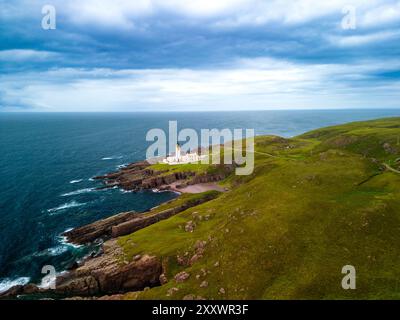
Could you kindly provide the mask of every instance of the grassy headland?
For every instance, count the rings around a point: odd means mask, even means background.
[[[117,239],[123,249],[124,259],[130,260],[136,255],[145,253],[158,256],[163,262],[168,280],[167,284],[138,293],[127,293],[124,298],[154,299],[181,299],[188,295],[210,299],[352,299],[399,298],[400,258],[400,174],[386,169],[385,164],[396,170],[400,151],[400,117],[373,121],[353,123],[316,130],[291,139],[287,139],[271,136],[257,137],[255,149],[255,169],[252,175],[240,177],[232,175],[225,181],[233,188],[217,198],[127,236]],[[354,265],[357,271],[357,289],[345,291],[341,288],[342,268],[346,264]],[[200,258],[191,263],[181,262],[195,254],[200,240],[205,244]],[[176,282],[173,277],[182,270],[191,275],[183,282]],[[195,224],[193,232],[184,231],[189,221]]]
[[[234,174],[234,166],[190,164],[180,166],[152,165],[145,161],[131,164],[121,170],[97,178],[105,181],[105,188],[119,186],[134,191],[152,188],[166,190],[203,185],[207,182],[218,182],[223,188],[200,193],[184,194],[145,213],[125,212],[64,233],[69,241],[80,244],[90,243],[101,239],[105,240],[101,253],[71,267],[69,272],[57,278],[55,292],[32,284],[14,287],[0,295],[0,299],[36,294],[43,296],[56,294],[60,297],[101,297],[108,299],[399,299],[400,249],[400,117],[364,122],[359,122],[319,129],[290,139],[273,136],[262,136],[255,139],[255,166],[252,175],[240,176]],[[344,290],[341,285],[343,277],[342,268],[348,264],[356,267],[356,290]]]

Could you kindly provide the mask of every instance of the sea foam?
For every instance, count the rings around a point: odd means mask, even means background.
[[[62,254],[69,250],[67,245],[57,245],[59,246],[52,247],[39,252],[34,254],[34,255],[38,257],[41,256],[49,256],[54,257]]]
[[[0,281],[0,293],[4,292],[13,287],[13,286],[22,285],[29,283],[30,279],[29,277],[18,277],[20,278],[9,279],[11,278],[6,278]]]
[[[79,179],[77,180],[72,180],[71,179],[70,184],[75,184],[83,181],[83,179]]]
[[[62,197],[78,195],[80,194],[87,193],[97,190],[94,188],[85,188],[83,189],[82,189],[66,193],[65,193],[61,195]]]
[[[128,166],[130,164],[125,163],[127,164],[121,164],[116,166],[116,169],[122,169]]]
[[[58,238],[60,242],[63,246],[66,246],[75,248],[79,248],[83,247],[83,245],[79,245],[68,242],[68,240],[66,236],[60,235],[59,234]],[[67,228],[63,233],[69,232],[70,231],[74,229],[72,228]]]
[[[134,191],[133,190],[129,190],[119,189],[121,193],[125,194],[126,193],[133,193]]]
[[[112,156],[110,157],[104,157],[100,160],[110,160],[121,159],[124,157],[122,156]]]
[[[77,207],[83,206],[87,203],[79,203],[75,201],[71,201],[71,202],[66,203],[54,208],[49,209],[47,210],[48,212],[53,214],[58,211],[67,209]]]

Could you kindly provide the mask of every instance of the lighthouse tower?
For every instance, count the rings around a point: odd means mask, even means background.
[[[181,158],[181,147],[178,142],[176,145],[175,157],[177,162],[180,162]]]
[[[206,155],[199,156],[196,151],[187,153],[188,152],[183,152],[179,143],[177,143],[175,149],[175,155],[171,152],[170,156],[168,156],[160,161],[160,163],[165,163],[170,165],[185,164],[192,163],[196,163],[208,156]]]

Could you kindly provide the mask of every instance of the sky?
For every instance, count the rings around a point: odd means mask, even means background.
[[[400,1],[384,0],[190,0],[28,0],[0,0],[0,111],[88,112],[95,111],[198,111],[233,110],[381,108],[400,108]],[[56,14],[56,28],[48,30],[42,28],[42,8],[46,5],[54,6]]]

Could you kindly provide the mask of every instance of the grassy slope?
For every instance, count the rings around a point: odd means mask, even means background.
[[[177,172],[194,172],[197,174],[207,173],[210,168],[210,166],[202,165],[198,163],[194,163],[177,165],[172,165],[160,163],[156,164],[154,164],[149,167],[150,168],[157,171],[164,172],[165,175]]]
[[[189,172],[196,173],[196,175],[209,174],[214,174],[223,173],[225,169],[221,166],[215,165],[206,165],[199,162],[195,163],[190,163],[186,164],[172,165],[161,163],[154,164],[148,167],[154,170],[160,172],[159,176],[167,175],[178,172]],[[220,153],[223,154],[223,152]]]
[[[212,190],[199,194],[191,194],[187,193],[185,194],[181,194],[178,198],[171,200],[151,209],[148,213],[143,213],[146,214],[151,214],[167,210],[168,209],[175,208],[179,206],[186,205],[192,206],[195,205],[196,201],[204,198],[211,199],[218,197],[220,193],[220,192]]]
[[[317,299],[400,298],[400,249],[400,175],[393,172],[380,172],[381,163],[387,163],[395,167],[395,159],[399,157],[400,117],[320,129],[289,140],[272,137],[256,137],[256,151],[277,156],[273,157],[256,153],[256,168],[251,176],[228,178],[228,183],[234,188],[216,199],[181,213],[119,240],[128,260],[138,253],[150,253],[161,257],[168,269],[167,276],[169,281],[166,285],[135,294],[127,294],[126,298],[153,299],[180,299],[190,293],[210,299]],[[191,266],[178,266],[176,259],[177,254],[183,255],[187,252],[193,256],[195,240],[207,240],[205,256]],[[355,265],[357,272],[357,290],[344,291],[341,287],[341,267],[347,264]],[[172,279],[175,274],[184,270],[192,275],[185,282],[178,284]],[[184,224],[190,220],[196,221],[197,227],[193,233],[184,232]],[[173,287],[180,289],[171,296],[167,296],[167,290]],[[393,150],[391,154],[383,148],[383,143],[389,143]],[[200,288],[200,284],[205,279],[208,283],[207,288]],[[225,294],[219,293],[220,288],[224,288]],[[207,273],[204,277],[201,269],[205,269]]]

